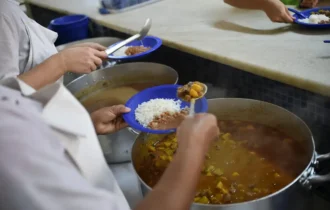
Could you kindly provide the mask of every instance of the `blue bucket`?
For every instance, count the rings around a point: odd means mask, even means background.
[[[69,16],[65,16],[52,20],[49,25],[48,28],[58,33],[58,38],[55,43],[55,45],[59,45],[67,43],[84,39],[88,38],[88,29],[89,19],[87,16],[83,15],[67,15]]]

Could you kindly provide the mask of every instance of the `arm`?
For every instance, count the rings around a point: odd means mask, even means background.
[[[66,71],[64,67],[63,66],[63,62],[59,53],[57,53],[46,60],[40,64],[36,66],[29,71],[18,76],[19,80],[20,79],[32,87],[37,90],[47,85],[55,82],[64,75]]]
[[[82,74],[86,74],[96,70],[98,66],[102,64],[102,59],[106,59],[107,55],[105,51],[101,51],[94,49],[90,47],[72,47],[64,50],[50,57],[40,64],[36,66],[29,71],[17,77],[22,80],[29,85],[35,89],[39,89],[58,80],[62,76],[67,72],[72,72]]]
[[[19,34],[18,27],[23,27],[5,15],[0,15],[0,48],[2,53],[0,55],[0,62],[2,66],[0,72],[0,81],[1,81],[9,77],[17,76],[26,83],[35,89],[39,89],[58,80],[62,76],[69,71],[82,74],[89,73],[94,70],[100,65],[102,64],[102,60],[107,58],[106,52],[102,51],[105,48],[95,43],[89,43],[63,50],[47,59],[42,63],[29,70],[28,72],[21,74],[19,67]]]
[[[293,22],[293,18],[289,12],[286,6],[279,0],[224,0],[224,2],[234,7],[240,8],[243,9],[251,9],[260,10],[264,11],[270,20],[274,22],[278,22],[291,23]]]
[[[224,0],[224,2],[234,7],[240,8],[243,9],[251,9],[262,10],[263,8],[264,3],[269,0]]]

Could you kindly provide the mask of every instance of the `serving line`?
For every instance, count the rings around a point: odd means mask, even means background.
[[[87,15],[98,24],[124,33],[131,34],[137,33],[142,22],[149,17],[153,19],[154,27],[150,30],[150,34],[161,38],[166,46],[240,69],[258,75],[330,97],[330,71],[328,71],[330,49],[322,42],[329,38],[329,31],[312,31],[285,24],[271,23],[263,12],[234,9],[226,5],[220,0],[210,0],[206,1],[200,0],[170,0],[162,1],[137,9],[117,14],[103,15],[98,13],[99,1],[91,0],[73,0],[69,1],[59,0],[55,1],[49,0],[27,0],[26,2],[63,13],[81,13]]]

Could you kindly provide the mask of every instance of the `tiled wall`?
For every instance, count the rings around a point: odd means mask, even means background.
[[[222,97],[237,97],[261,100],[276,104],[289,110],[297,115],[305,121],[311,129],[315,138],[318,153],[323,153],[330,152],[330,98],[323,96],[262,77],[205,59],[162,46],[158,51],[140,61],[145,61],[161,63],[170,66],[178,71],[180,79],[179,82],[183,84],[189,81],[198,80],[202,82],[209,83],[211,87],[207,97],[209,98]],[[107,29],[103,27],[92,24],[93,29],[91,34],[94,36],[111,36],[125,38],[127,35]],[[39,21],[40,13],[43,25],[48,25],[49,20],[59,15],[52,13],[45,13],[45,10],[37,7],[32,8],[34,18]],[[326,197],[330,200],[330,186],[323,185],[317,191]],[[325,164],[327,169],[322,171],[323,173],[330,172],[330,168],[329,164]]]

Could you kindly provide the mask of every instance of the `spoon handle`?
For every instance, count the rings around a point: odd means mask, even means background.
[[[324,40],[324,43],[330,43],[330,40]]]
[[[306,19],[304,18],[308,18],[306,16],[297,10],[296,10],[292,8],[288,8],[288,10],[294,13],[301,18]]]
[[[195,112],[195,99],[191,99],[190,104],[189,116],[194,116]]]
[[[106,50],[104,51],[108,54],[106,55],[109,55],[113,53],[121,48],[126,45],[135,40],[139,39],[141,35],[140,34],[136,34],[132,36],[125,40],[114,46],[109,48]]]

